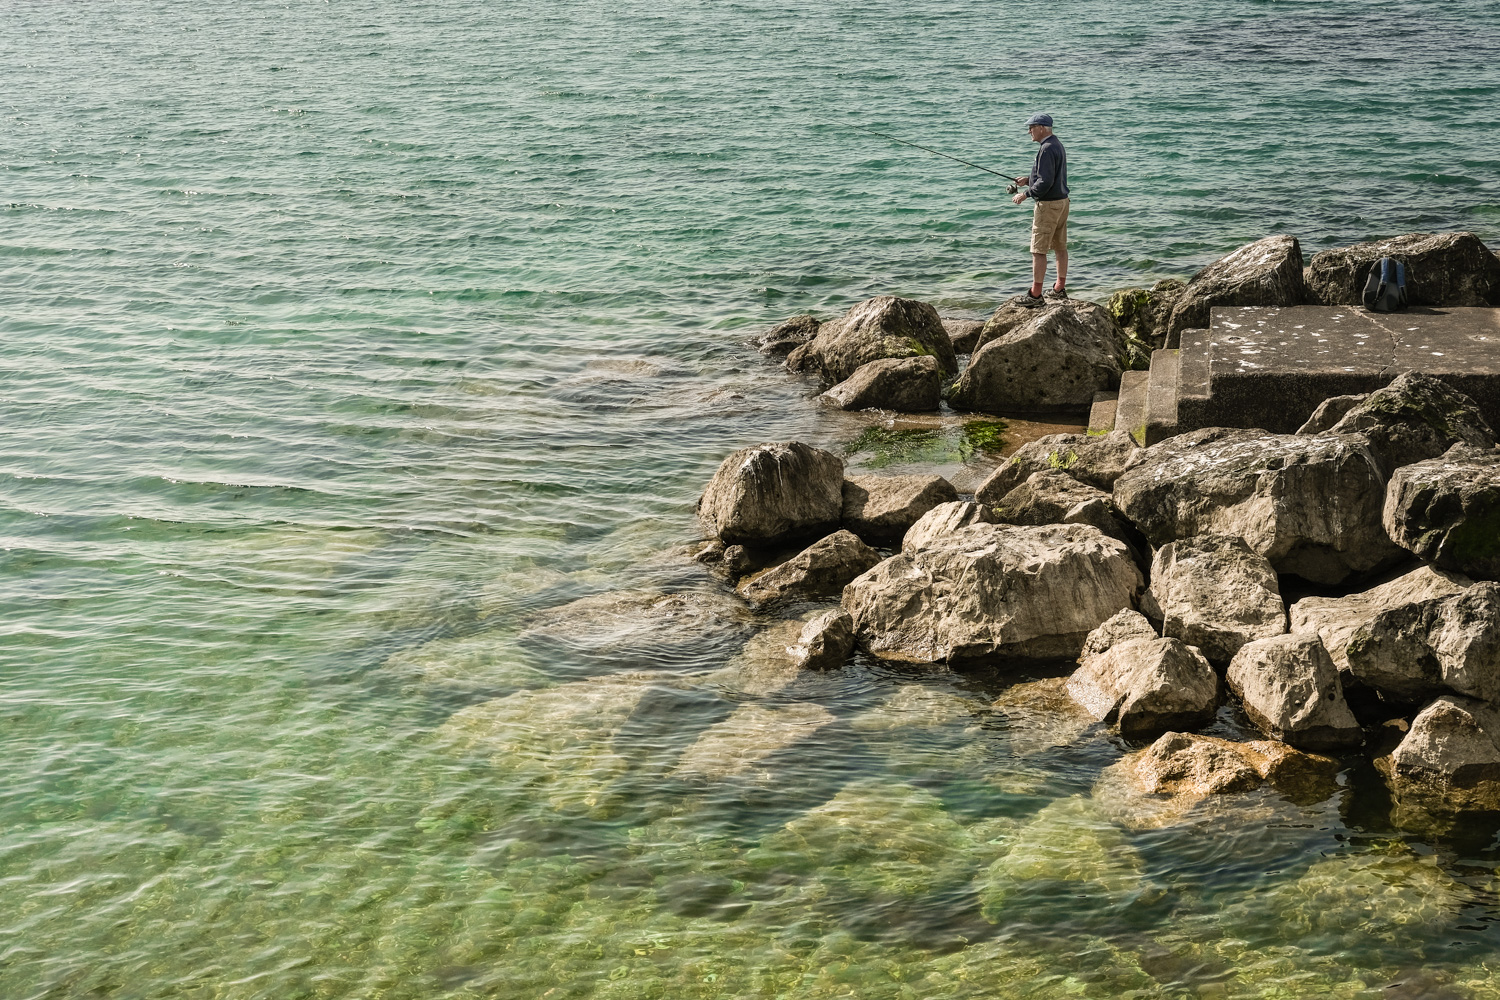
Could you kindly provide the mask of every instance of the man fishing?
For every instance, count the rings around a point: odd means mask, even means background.
[[[1033,264],[1033,282],[1024,299],[1031,305],[1043,301],[1043,289],[1048,251],[1055,252],[1057,277],[1052,291],[1064,296],[1068,258],[1066,244],[1069,207],[1065,149],[1053,132],[1053,118],[1043,112],[1028,118],[1026,125],[1031,140],[1040,144],[1030,176],[1014,178],[1016,185],[1027,184],[1027,190],[1016,193],[1011,200],[1019,206],[1029,197],[1035,202],[1030,244]]]

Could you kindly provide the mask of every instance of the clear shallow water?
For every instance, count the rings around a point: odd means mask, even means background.
[[[1490,4],[1178,3],[1155,6],[945,3],[808,8],[783,4],[11,4],[0,40],[7,88],[0,114],[3,424],[0,452],[0,913],[0,995],[20,997],[1041,996],[1493,996],[1497,856],[1489,830],[1426,841],[1393,830],[1376,784],[1354,771],[1331,799],[1300,805],[1269,796],[1173,829],[1134,832],[1100,816],[1089,790],[1124,748],[1095,733],[1054,744],[1036,719],[989,709],[998,679],[896,674],[867,662],[778,691],[719,672],[764,621],[736,619],[683,637],[628,629],[639,608],[565,641],[526,628],[551,607],[618,589],[712,592],[687,563],[662,554],[696,536],[691,503],[722,455],[749,442],[795,437],[848,451],[855,468],[940,467],[962,481],[994,461],[951,425],[927,438],[883,436],[858,417],[829,416],[744,341],[792,311],[832,313],[875,292],[919,296],[952,314],[980,313],[1023,283],[1025,220],[988,175],[824,123],[852,121],[1020,173],[1031,156],[1017,123],[1038,107],[1054,112],[1072,160],[1075,295],[1186,273],[1252,237],[1290,230],[1307,251],[1402,231],[1470,229],[1500,239],[1499,20]],[[740,772],[721,774],[743,730],[798,737]],[[566,688],[582,678],[644,669],[650,679]]]

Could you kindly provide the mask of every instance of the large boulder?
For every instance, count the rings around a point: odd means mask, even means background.
[[[1104,654],[1086,659],[1067,681],[1066,692],[1098,722],[1117,721],[1122,735],[1132,738],[1149,738],[1171,729],[1196,729],[1211,722],[1218,707],[1218,679],[1210,664],[1198,653],[1177,639],[1141,639],[1116,643]]]
[[[698,503],[698,513],[711,531],[727,544],[767,547],[827,533],[838,527],[843,507],[844,462],[838,456],[799,442],[764,444],[736,451],[722,462]]]
[[[1211,308],[1215,306],[1288,306],[1301,304],[1305,297],[1302,253],[1298,239],[1288,235],[1267,237],[1241,247],[1197,272],[1191,279],[1175,305],[1168,324],[1169,334],[1179,335],[1184,329],[1209,327]]]
[[[988,505],[971,501],[953,501],[938,505],[924,515],[906,531],[902,541],[902,551],[910,554],[928,546],[935,539],[971,525],[981,523],[997,524],[1001,523]]]
[[[1413,800],[1434,811],[1500,810],[1500,714],[1494,707],[1470,698],[1441,696],[1421,711],[1413,721],[1410,729],[1383,766],[1399,799]]]
[[[1500,580],[1500,450],[1457,445],[1440,457],[1402,467],[1392,475],[1384,501],[1383,524],[1390,537],[1399,545],[1434,565],[1476,578]]]
[[[1344,698],[1337,669],[1316,635],[1278,635],[1245,644],[1235,655],[1225,676],[1229,686],[1242,700],[1246,713],[1254,724],[1271,737],[1304,750],[1320,751],[1357,746],[1362,742],[1362,730]]]
[[[1237,535],[1269,560],[1278,573],[1294,574],[1316,583],[1336,584],[1351,574],[1369,571],[1398,558],[1400,551],[1387,536],[1379,515],[1385,500],[1385,481],[1365,440],[1358,435],[1277,435],[1254,429],[1207,428],[1173,437],[1146,450],[1140,461],[1118,478],[1113,492],[1117,504],[1155,546],[1209,532]]]
[[[930,304],[891,296],[880,296],[857,304],[842,316],[822,324],[813,340],[790,354],[786,363],[790,370],[818,374],[828,382],[839,383],[851,377],[862,365],[885,358],[935,357],[944,376],[957,372],[956,356],[951,342],[936,311]]]
[[[819,399],[823,404],[846,410],[858,410],[875,408],[903,412],[924,412],[939,409],[942,374],[937,360],[929,355],[910,358],[885,358],[862,365],[849,378],[826,391]]]
[[[1116,388],[1122,369],[1124,336],[1102,305],[1070,300],[1037,310],[1033,318],[976,349],[948,400],[957,408],[986,412],[1057,412],[1087,409],[1096,393]]]
[[[852,476],[843,484],[842,519],[844,526],[873,544],[889,545],[898,544],[909,528],[938,505],[958,501],[957,492],[947,480],[937,475],[879,476]]]
[[[787,319],[762,335],[755,343],[761,353],[769,355],[785,355],[811,341],[816,336],[821,322],[810,314],[801,314]]]
[[[1483,581],[1454,594],[1411,603],[1380,612],[1351,634],[1344,650],[1351,676],[1394,701],[1416,703],[1446,691],[1500,703],[1500,584]]]
[[[1127,335],[1147,346],[1158,349],[1166,346],[1169,322],[1172,311],[1187,287],[1183,281],[1176,279],[1161,279],[1150,288],[1128,288],[1114,292],[1107,301],[1106,308]]]
[[[1087,525],[1014,526],[980,523],[933,536],[922,548],[887,559],[845,587],[842,604],[853,617],[860,644],[879,657],[916,662],[995,662],[1009,657],[1043,659],[1077,656],[1088,633],[1119,610],[1133,605],[1143,581],[1125,545]]]
[[[1004,523],[1033,525],[1064,523],[1091,524],[1105,533],[1128,543],[1139,537],[1117,509],[1110,494],[1083,484],[1061,471],[1037,472],[997,502],[994,507],[996,516]]]
[[[1036,472],[1062,471],[1084,484],[1103,490],[1112,490],[1115,482],[1143,453],[1127,430],[1117,430],[1104,435],[1068,434],[1047,435],[1024,445],[999,466],[976,491],[976,499],[993,505]]]
[[[983,323],[970,348],[970,353],[978,350],[990,342],[1001,338],[1017,327],[1036,318],[1040,311],[1056,307],[1062,300],[1049,300],[1039,304],[1025,293],[1020,293],[1001,303]]]
[[[1312,633],[1317,635],[1340,670],[1347,673],[1348,665],[1345,650],[1352,635],[1360,628],[1370,623],[1382,612],[1437,597],[1460,593],[1472,585],[1472,581],[1460,575],[1420,566],[1363,591],[1340,597],[1309,596],[1298,600],[1289,609],[1290,631],[1294,633]]]
[[[1244,644],[1286,632],[1286,614],[1274,569],[1266,558],[1252,550],[1242,538],[1232,535],[1206,534],[1167,543],[1154,553],[1150,583],[1140,605],[1148,616],[1163,623],[1162,633],[1198,647],[1211,662],[1227,663]]]
[[[1500,303],[1500,261],[1475,234],[1466,232],[1449,234],[1411,234],[1323,251],[1310,258],[1306,279],[1309,301],[1330,306],[1359,305],[1369,273],[1382,257],[1390,256],[1405,264],[1409,303],[1419,306],[1478,306]]]
[[[779,601],[812,600],[839,596],[846,584],[878,563],[882,556],[850,531],[839,530],[816,542],[791,558],[742,580],[738,587],[739,593],[753,605],[763,605]]]
[[[1436,378],[1419,372],[1405,372],[1386,387],[1369,394],[1352,407],[1329,429],[1329,433],[1361,434],[1366,438],[1386,475],[1403,466],[1441,456],[1453,445],[1463,443],[1494,452],[1496,436],[1471,398],[1452,389]]]

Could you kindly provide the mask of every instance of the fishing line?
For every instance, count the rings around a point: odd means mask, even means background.
[[[852,125],[829,122],[822,123],[834,127],[845,127],[890,140],[905,145],[911,146],[928,152],[1004,178],[1014,187],[1015,177],[929,147],[898,138],[894,136]]]

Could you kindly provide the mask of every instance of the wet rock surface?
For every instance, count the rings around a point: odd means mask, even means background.
[[[1496,436],[1471,398],[1450,388],[1438,379],[1416,372],[1406,372],[1396,378],[1391,384],[1360,399],[1329,429],[1328,433],[1360,434],[1364,437],[1387,475],[1400,467],[1441,456],[1453,446],[1460,443],[1494,451]]]
[[[822,403],[844,410],[882,409],[900,412],[925,412],[939,408],[942,373],[937,359],[929,356],[908,358],[888,358],[867,363],[856,370],[849,378],[826,391],[820,398]]]
[[[1329,305],[1359,305],[1369,273],[1382,257],[1390,256],[1405,264],[1408,299],[1413,306],[1476,306],[1500,304],[1500,261],[1474,233],[1410,234],[1322,251],[1309,259],[1307,279],[1308,301]]]
[[[1162,624],[1162,634],[1200,648],[1209,661],[1226,664],[1244,644],[1286,632],[1286,614],[1274,568],[1237,535],[1206,534],[1167,543],[1155,552],[1151,570],[1151,582],[1141,602],[1142,611]]]
[[[853,619],[841,608],[822,613],[810,620],[799,632],[796,643],[789,651],[795,664],[801,669],[824,670],[840,668],[845,663],[855,646]]]
[[[841,516],[844,527],[874,544],[893,545],[899,542],[913,525],[937,506],[958,501],[958,494],[948,480],[936,475],[876,476],[853,476],[843,482]]]
[[[978,524],[936,536],[923,548],[887,559],[844,589],[843,606],[853,616],[860,644],[880,657],[926,663],[988,661],[998,657],[1041,658],[1076,656],[1088,632],[1136,599],[1143,582],[1124,545],[1089,526],[1067,525],[1031,527]]]
[[[976,499],[992,505],[1037,472],[1062,471],[1083,484],[1105,491],[1112,490],[1119,476],[1144,453],[1124,429],[1104,435],[1068,434],[1048,435],[1023,446],[998,467],[976,492]]]
[[[789,559],[742,580],[736,589],[752,605],[764,605],[779,601],[802,600],[837,597],[846,584],[879,562],[882,556],[850,531],[839,530],[821,539]]]
[[[1456,445],[1438,458],[1401,467],[1392,475],[1383,507],[1383,523],[1392,540],[1429,563],[1478,579],[1500,580],[1500,449]]]
[[[951,342],[935,309],[930,304],[892,296],[880,296],[857,304],[842,316],[822,324],[814,339],[788,356],[787,366],[792,371],[816,374],[832,384],[848,380],[863,365],[886,358],[934,357],[943,375],[951,375],[957,372],[956,356]]]
[[[1103,306],[1070,300],[1038,309],[1032,318],[976,349],[948,400],[955,408],[993,413],[1086,410],[1097,392],[1111,390],[1119,384],[1125,337]]]
[[[1188,283],[1173,308],[1168,324],[1170,334],[1179,334],[1186,328],[1208,328],[1211,308],[1215,306],[1288,306],[1300,304],[1305,298],[1302,251],[1296,237],[1281,235],[1268,237],[1241,247],[1197,272]]]
[[[801,314],[789,318],[765,333],[756,342],[757,349],[762,353],[769,355],[784,355],[809,342],[816,336],[821,322],[814,316],[807,314]]]
[[[728,545],[770,546],[821,535],[838,527],[843,505],[844,462],[838,456],[799,442],[764,444],[734,452],[720,466],[699,501],[698,514],[713,533]]]
[[[1336,584],[1351,574],[1370,571],[1399,557],[1399,550],[1387,536],[1379,516],[1385,500],[1385,481],[1364,439],[1356,435],[1277,435],[1255,430],[1208,428],[1174,437],[1152,447],[1114,485],[1115,502],[1155,546],[1209,532],[1240,536],[1280,573],[1294,574],[1316,583]]]
[[[1327,751],[1358,746],[1362,741],[1362,730],[1344,697],[1337,669],[1318,638],[1313,635],[1282,635],[1250,642],[1237,651],[1225,677],[1230,688],[1240,698],[1251,721],[1270,737],[1306,751]]]
[[[1098,722],[1117,722],[1122,735],[1136,739],[1152,737],[1171,729],[1196,729],[1212,721],[1218,706],[1218,679],[1209,663],[1199,654],[1174,638],[1134,639],[1114,644],[1107,652],[1084,661],[1066,683],[1066,692]]]

